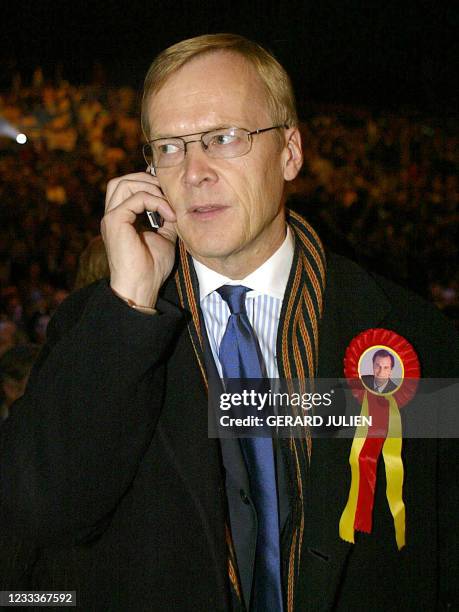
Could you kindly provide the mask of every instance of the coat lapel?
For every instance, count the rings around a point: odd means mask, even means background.
[[[324,378],[338,378],[343,376],[343,363],[345,350],[353,338],[359,333],[367,329],[379,326],[381,322],[389,313],[391,306],[385,294],[379,287],[374,279],[356,264],[337,255],[329,255],[327,259],[328,263],[324,310],[320,326],[319,345],[319,363],[318,376]]]

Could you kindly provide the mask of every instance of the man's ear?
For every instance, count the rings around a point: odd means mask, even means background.
[[[301,135],[298,127],[286,129],[286,144],[283,151],[283,157],[284,169],[283,167],[284,179],[287,181],[292,181],[298,174],[302,166],[303,162]]]

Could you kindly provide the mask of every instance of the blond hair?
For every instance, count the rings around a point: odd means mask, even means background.
[[[187,63],[198,56],[209,53],[223,51],[237,54],[245,58],[249,64],[254,67],[265,89],[270,116],[276,125],[287,125],[292,128],[298,124],[294,93],[289,76],[274,56],[258,44],[239,35],[227,33],[204,35],[181,41],[161,52],[154,60],[149,69],[145,79],[142,103],[142,128],[147,141],[151,136],[151,128],[149,120],[149,104],[152,96],[160,90],[171,75],[176,72]]]
[[[110,277],[110,271],[104,243],[100,234],[92,239],[81,254],[79,260],[79,264],[75,283],[74,290],[79,289],[97,280]]]

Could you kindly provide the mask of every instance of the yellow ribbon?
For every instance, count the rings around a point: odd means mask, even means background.
[[[391,513],[393,517],[397,545],[399,550],[405,546],[405,507],[402,496],[404,473],[403,461],[401,457],[402,443],[401,421],[400,414],[397,404],[393,396],[389,396],[389,421],[388,434],[382,450],[385,465],[386,479],[386,493]]]
[[[399,550],[405,545],[405,507],[402,496],[404,470],[401,455],[402,446],[401,423],[400,413],[396,402],[392,396],[388,396],[389,408],[389,416],[388,433],[382,451],[385,466],[386,478],[386,493],[391,513],[393,517],[397,545]],[[368,433],[368,425],[362,425],[357,428],[352,445],[349,460],[351,471],[351,485],[347,503],[340,518],[339,529],[339,535],[345,541],[354,543],[354,525],[358,499],[360,479],[359,462],[359,457]],[[365,392],[362,404],[361,417],[368,417],[368,401],[367,392]]]

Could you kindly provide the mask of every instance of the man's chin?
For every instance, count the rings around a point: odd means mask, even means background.
[[[220,248],[214,247],[203,248],[201,244],[199,247],[195,249],[187,247],[188,252],[190,253],[193,258],[207,266],[212,267],[212,261],[218,262],[224,260],[231,255],[231,251],[228,251],[220,246]]]
[[[230,232],[226,233],[223,236],[220,232],[212,235],[210,234],[190,237],[178,234],[184,243],[187,250],[193,257],[199,261],[206,259],[216,258],[217,259],[224,258],[231,254],[237,248],[233,245],[229,244],[228,239]]]

